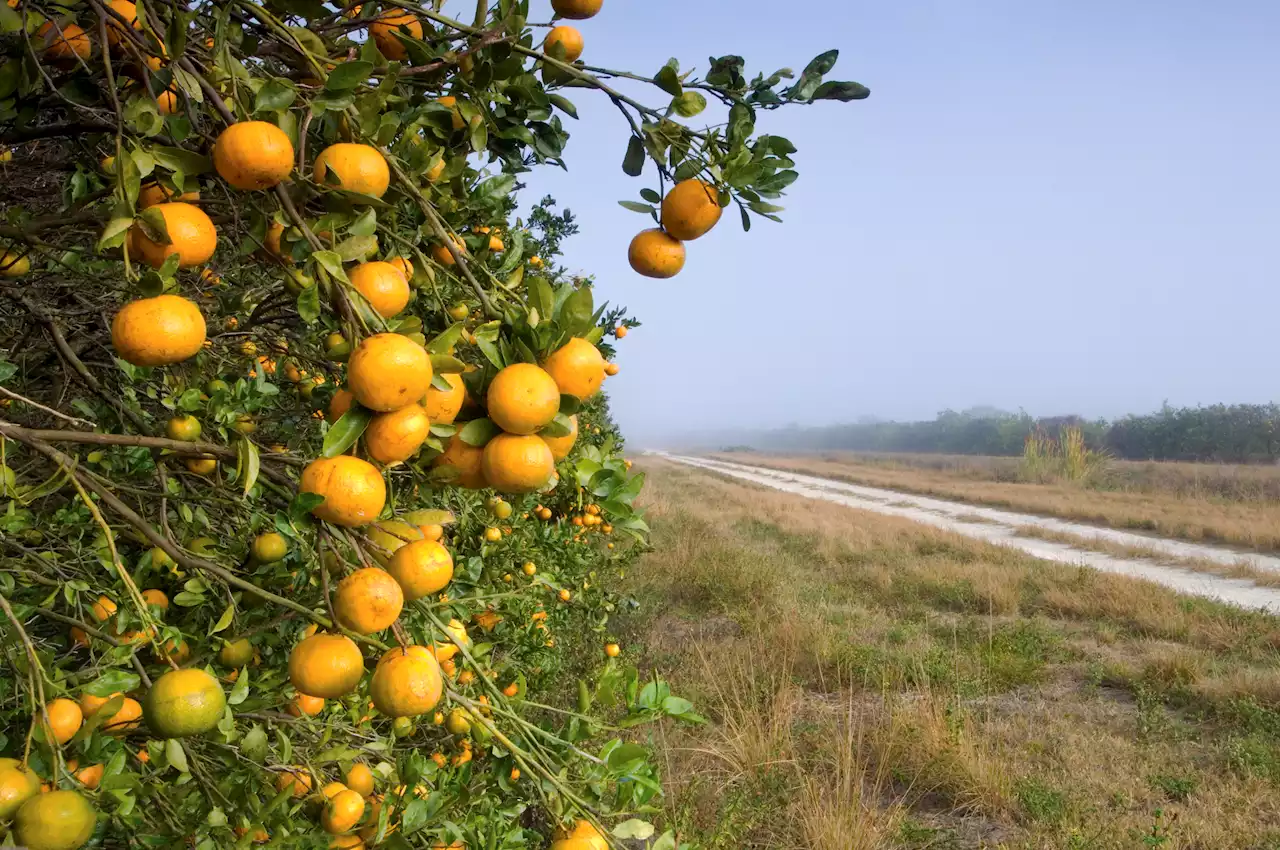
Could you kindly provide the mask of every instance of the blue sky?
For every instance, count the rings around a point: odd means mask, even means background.
[[[832,78],[858,80],[873,89],[871,100],[782,109],[762,123],[796,143],[800,178],[785,199],[784,225],[761,221],[744,235],[733,214],[689,249],[685,271],[667,282],[638,277],[626,265],[626,245],[649,220],[616,205],[656,182],[651,166],[639,180],[620,172],[626,129],[606,100],[582,89],[570,92],[583,120],[570,123],[569,173],[544,169],[529,180],[526,201],[550,192],[579,216],[583,232],[565,244],[569,266],[597,276],[600,295],[628,307],[645,324],[621,344],[621,374],[607,385],[623,429],[647,442],[687,428],[832,423],[866,415],[927,419],[940,409],[989,404],[1041,414],[1117,415],[1172,404],[1270,400],[1277,396],[1272,340],[1278,303],[1280,172],[1280,5],[1255,2],[1023,2],[794,0],[788,4],[606,0],[600,16],[582,23],[586,62],[653,73],[671,55],[704,71],[710,54],[741,53],[752,71],[797,68],[828,47],[842,51]]]

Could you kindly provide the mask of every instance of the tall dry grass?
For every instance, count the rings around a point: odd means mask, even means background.
[[[1178,595],[1136,580],[1053,564],[893,518],[761,488],[660,461],[648,461],[647,506],[657,545],[631,575],[642,608],[631,638],[711,720],[707,727],[668,729],[661,742],[670,797],[667,818],[683,838],[709,850],[793,847],[816,850],[1009,847],[1129,848],[1150,830],[1154,810],[1179,812],[1168,847],[1246,850],[1280,834],[1280,798],[1267,776],[1280,780],[1280,746],[1258,731],[1280,721],[1280,620]]]
[[[1040,484],[1062,482],[1079,485],[1087,485],[1101,481],[1109,469],[1111,458],[1106,452],[1089,448],[1085,443],[1082,430],[1075,426],[1064,426],[1056,440],[1038,428],[1024,440],[1024,449],[1019,468],[1019,473],[1022,480]]]

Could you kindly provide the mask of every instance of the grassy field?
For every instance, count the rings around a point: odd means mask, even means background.
[[[801,847],[817,850],[1009,848],[1280,849],[1280,620],[1178,595],[1135,580],[1056,565],[906,521],[756,487],[662,461],[647,460],[646,502],[656,547],[630,574],[631,591],[643,604],[625,623],[629,650],[661,671],[712,720],[701,727],[668,727],[657,739],[669,788],[668,820],[685,837],[708,849]]]
[[[1189,540],[1224,543],[1256,551],[1280,551],[1280,469],[1272,467],[1115,462],[1099,486],[1024,483],[1017,480],[1017,459],[927,455],[870,455],[854,454],[780,455],[734,452],[711,455],[716,458],[799,472],[865,485],[969,502]]]

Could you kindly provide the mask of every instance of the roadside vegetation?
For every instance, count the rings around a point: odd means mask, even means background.
[[[712,457],[878,487],[1084,522],[1112,528],[1152,532],[1157,535],[1196,541],[1221,543],[1261,552],[1280,551],[1280,468],[1259,466],[1113,461],[1105,462],[1105,473],[1086,476],[1084,483],[1048,475],[1043,482],[1025,480],[1026,459],[948,455],[825,453],[818,455],[762,453],[739,451],[715,453]]]
[[[906,521],[757,487],[655,459],[646,461],[644,507],[654,526],[654,550],[628,573],[630,589],[642,604],[625,624],[628,643],[710,718],[706,726],[666,727],[652,736],[668,783],[667,817],[683,838],[709,848],[1020,848],[1273,848],[1280,838],[1280,619],[1175,594],[1142,581],[1057,565]]]

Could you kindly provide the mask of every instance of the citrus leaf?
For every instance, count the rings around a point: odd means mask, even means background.
[[[617,838],[624,839],[646,840],[652,836],[656,830],[654,826],[648,822],[633,818],[615,826],[611,833]]]
[[[501,433],[501,429],[488,418],[480,418],[467,423],[458,433],[458,438],[468,445],[475,447],[481,447],[485,445],[494,437]]]
[[[272,78],[259,89],[255,98],[253,111],[257,113],[278,111],[288,109],[293,103],[296,98],[296,91],[290,81],[279,78]]]
[[[567,436],[573,432],[572,424],[568,417],[565,413],[561,412],[554,417],[552,421],[538,432],[539,436],[550,438],[558,438]]]
[[[812,96],[812,100],[830,99],[845,102],[865,99],[870,96],[870,89],[863,85],[855,82],[829,81],[822,84],[815,90]]]
[[[683,88],[677,71],[669,64],[662,67],[656,75],[655,79],[655,83],[666,92],[674,97],[680,97],[683,93]]]
[[[242,437],[237,444],[237,480],[243,481],[243,495],[248,496],[258,477],[260,470],[260,457],[256,445],[246,438]]]
[[[210,635],[215,634],[229,627],[234,617],[235,612],[235,608],[234,604],[229,604],[213,627],[209,631]]]
[[[553,105],[560,109],[574,119],[578,119],[578,113],[576,107],[572,102],[560,95],[556,94],[548,94],[548,98]]]
[[[373,413],[356,402],[351,407],[329,430],[324,439],[321,453],[324,458],[331,458],[342,454],[352,446],[364,432],[372,418]]]
[[[630,211],[645,214],[653,215],[655,211],[654,207],[648,204],[626,200],[618,201],[619,205]]]
[[[134,673],[118,669],[108,671],[88,685],[83,690],[90,695],[98,697],[108,697],[116,693],[132,691],[139,687],[140,679],[138,675]]]
[[[226,701],[230,705],[239,705],[247,698],[249,691],[249,668],[247,665],[241,669],[234,686]]]
[[[316,322],[320,315],[320,303],[319,286],[309,286],[299,293],[296,299],[296,305],[300,318],[309,324]]]
[[[329,75],[325,85],[325,91],[336,93],[347,92],[355,88],[368,79],[374,67],[372,62],[358,60],[339,64]]]
[[[437,375],[444,374],[456,374],[461,373],[466,369],[466,364],[461,360],[455,357],[445,354],[437,354],[431,354],[431,363],[433,372]],[[446,384],[442,389],[448,389],[450,385]]]
[[[643,141],[640,137],[632,135],[629,140],[627,150],[623,161],[622,168],[625,173],[632,177],[639,176],[643,170],[645,154]]]
[[[175,147],[155,146],[149,149],[156,162],[166,169],[172,172],[179,172],[185,175],[196,175],[212,171],[212,164],[209,158],[198,153]]]
[[[705,96],[698,92],[692,91],[687,91],[672,100],[672,106],[676,113],[683,117],[689,118],[698,115],[706,108],[707,102]]]
[[[570,415],[577,413],[581,406],[581,400],[576,396],[569,394],[561,394],[559,411],[561,414]]]
[[[167,762],[174,768],[183,773],[189,772],[189,767],[185,752],[182,747],[180,740],[176,738],[168,738],[165,744],[165,754]]]

